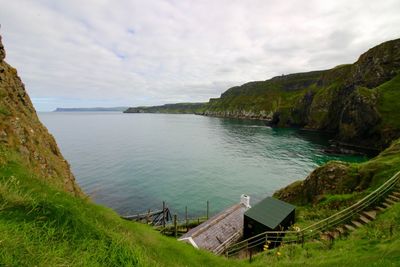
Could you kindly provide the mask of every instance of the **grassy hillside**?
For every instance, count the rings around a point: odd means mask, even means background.
[[[110,209],[93,204],[89,199],[74,197],[58,189],[32,173],[18,154],[1,149],[0,158],[2,163],[0,167],[0,266],[170,266],[184,266],[190,263],[190,266],[231,266],[228,261],[190,247],[173,239],[165,237],[145,225],[134,223],[120,219],[118,215]]]
[[[278,250],[273,250],[258,256],[251,265],[254,266],[260,265],[267,266],[346,266],[351,267],[366,266],[398,266],[400,262],[400,223],[400,204],[396,204],[390,209],[378,216],[376,220],[360,229],[356,230],[347,237],[340,240],[336,240],[333,244],[327,242],[321,241],[306,243],[303,248],[299,245],[287,245],[282,247]]]
[[[400,138],[392,143],[392,145],[376,157],[364,163],[349,163],[333,161],[329,162],[313,171],[305,180],[297,181],[278,191],[273,195],[278,198],[299,205],[307,205],[311,203],[319,203],[331,198],[344,199],[343,195],[347,194],[347,204],[352,200],[354,201],[363,195],[356,192],[365,194],[375,189],[393,175],[400,170]]]
[[[124,111],[124,113],[158,113],[179,114],[192,114],[201,112],[203,110],[205,103],[177,103],[175,104],[167,104],[159,106],[137,107],[131,107]]]
[[[286,127],[300,127],[333,133],[337,141],[357,146],[379,150],[386,148],[392,141],[400,136],[400,126],[398,118],[400,113],[400,102],[394,100],[397,96],[400,71],[400,38],[380,44],[361,55],[355,63],[340,65],[328,70],[300,73],[278,76],[268,80],[251,82],[231,88],[222,93],[220,98],[213,98],[207,103],[186,103],[170,104],[161,106],[129,108],[126,113],[192,113],[210,116],[266,120],[271,126]]]
[[[398,118],[400,113],[400,102],[393,97],[397,97],[400,71],[400,38],[379,45],[367,51],[353,64],[341,65],[329,70],[293,74],[275,77],[269,80],[252,82],[231,88],[222,94],[220,98],[211,99],[204,109],[203,115],[267,120],[272,126],[287,127],[301,127],[334,133],[339,141],[367,147],[372,147],[381,150],[389,145],[392,140],[400,137],[400,127]]]
[[[400,260],[400,203],[383,214],[373,223],[353,233],[349,238],[338,241],[332,246],[320,241],[305,244],[304,250],[300,245],[286,246],[279,249],[281,256],[277,255],[278,250],[270,251],[257,257],[251,264],[246,260],[233,260],[215,256],[207,252],[197,250],[186,244],[180,243],[173,239],[161,235],[147,226],[123,220],[112,210],[92,203],[89,199],[75,197],[54,187],[32,173],[18,153],[6,151],[2,148],[0,154],[1,163],[0,172],[0,266],[174,266],[295,266],[299,265],[316,266],[360,266],[391,266]],[[318,210],[323,208],[322,203],[311,209]],[[298,215],[306,214],[306,209]]]

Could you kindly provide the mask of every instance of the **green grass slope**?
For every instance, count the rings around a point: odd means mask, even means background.
[[[204,108],[205,103],[178,103],[174,104],[167,104],[159,106],[151,106],[135,107],[131,107],[124,111],[124,113],[158,113],[179,114],[193,114],[201,112]]]
[[[400,266],[400,204],[397,204],[378,216],[376,220],[353,232],[347,237],[337,240],[332,244],[328,242],[320,241],[305,243],[303,248],[301,245],[285,245],[277,250],[272,250],[256,257],[252,265],[275,266],[346,266],[351,267],[366,266]]]
[[[204,251],[197,250],[186,244],[180,243],[174,239],[163,236],[148,226],[123,220],[112,210],[92,203],[89,199],[75,197],[50,185],[32,173],[17,154],[2,149],[0,153],[1,160],[0,173],[0,266],[249,266],[298,266],[302,265],[315,266],[396,266],[400,258],[400,203],[378,216],[377,220],[352,234],[347,238],[337,241],[332,245],[319,241],[308,243],[302,249],[300,245],[284,246],[278,250],[272,250],[257,256],[251,264],[247,259],[237,260],[218,257]],[[314,209],[321,208],[317,205]]]
[[[112,210],[93,204],[90,200],[76,197],[58,190],[31,173],[18,155],[2,149],[0,154],[2,161],[0,169],[0,266],[242,266],[249,265],[248,260],[228,260],[194,248],[161,235],[147,226],[123,220]],[[279,249],[281,255],[277,256],[278,249],[257,257],[251,266],[265,266],[266,264],[274,266],[294,266],[304,264],[311,266],[340,266],[344,264],[356,266],[361,263],[366,266],[393,266],[400,258],[400,205],[398,204],[379,217],[375,222],[356,232],[347,239],[336,242],[332,247],[322,242],[307,243],[304,249],[299,246],[285,246]]]
[[[89,199],[75,197],[70,194],[60,191],[32,173],[18,154],[7,151],[2,148],[0,154],[1,161],[0,172],[0,266],[232,266],[232,262],[195,249],[188,245],[163,236],[148,226],[123,220],[116,213],[109,209],[92,203]],[[235,262],[238,266],[242,265]]]
[[[285,201],[298,205],[303,205],[318,204],[325,201],[330,198],[332,200],[337,199],[337,206],[342,206],[341,200],[346,200],[345,202],[349,204],[366,194],[371,192],[400,170],[400,138],[392,143],[392,145],[374,158],[364,163],[348,163],[336,161],[332,161],[314,170],[305,180],[297,181],[275,192],[274,196]]]

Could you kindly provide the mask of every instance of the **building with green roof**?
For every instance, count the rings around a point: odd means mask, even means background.
[[[267,231],[272,231],[285,230],[289,228],[295,221],[295,206],[272,197],[267,197],[261,201],[253,207],[247,210],[244,215],[243,235],[245,239]]]

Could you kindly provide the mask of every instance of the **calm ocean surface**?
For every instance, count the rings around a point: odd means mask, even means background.
[[[174,213],[183,214],[186,205],[191,216],[205,215],[206,201],[210,200],[210,210],[212,214],[239,201],[240,195],[244,193],[250,195],[253,204],[293,181],[304,178],[316,167],[330,160],[362,161],[366,158],[353,156],[335,157],[322,152],[328,141],[314,133],[304,132],[291,129],[274,129],[264,126],[263,122],[215,118],[191,115],[98,113],[39,113],[39,117],[56,139],[64,156],[69,162],[81,188],[97,202],[112,208],[121,214],[128,214],[161,208],[163,199]]]

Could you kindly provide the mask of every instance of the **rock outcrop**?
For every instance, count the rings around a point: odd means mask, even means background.
[[[384,150],[376,157],[364,163],[358,164],[354,164],[337,161],[332,161],[316,169],[304,180],[297,181],[281,189],[274,193],[275,197],[288,202],[299,205],[308,204],[317,204],[328,195],[333,195],[350,194],[354,192],[360,192],[368,188],[375,188],[383,183],[393,175],[399,171],[398,167],[400,163],[400,139],[393,141],[391,146]]]
[[[300,127],[332,133],[336,136],[336,140],[344,143],[370,147],[376,150],[382,150],[390,145],[392,141],[400,136],[400,126],[384,123],[380,109],[386,110],[384,98],[377,88],[382,85],[400,76],[400,38],[379,45],[362,54],[354,64],[341,65],[329,70],[283,75],[264,81],[252,82],[230,88],[218,98],[211,99],[201,114],[209,116],[258,119],[267,119],[273,126],[282,127]],[[400,113],[400,103],[393,110],[395,114]],[[386,112],[385,116],[393,116]]]
[[[6,54],[0,36],[0,149],[13,151],[20,154],[35,172],[37,176],[66,191],[78,196],[84,195],[75,181],[75,179],[66,160],[63,157],[53,137],[39,120],[35,110],[27,93],[25,87],[17,73],[17,70],[4,61]],[[3,153],[0,156],[0,163],[5,160]]]
[[[357,175],[353,175],[349,164],[342,162],[329,162],[329,163],[313,171],[305,180],[296,182],[281,189],[274,194],[274,196],[282,200],[292,203],[301,204],[314,203],[321,199],[325,194],[341,194],[350,193],[355,191],[364,189],[358,182],[359,178]]]
[[[0,35],[0,62],[4,60],[6,55],[5,52],[4,46],[3,46],[2,42],[2,38]]]

